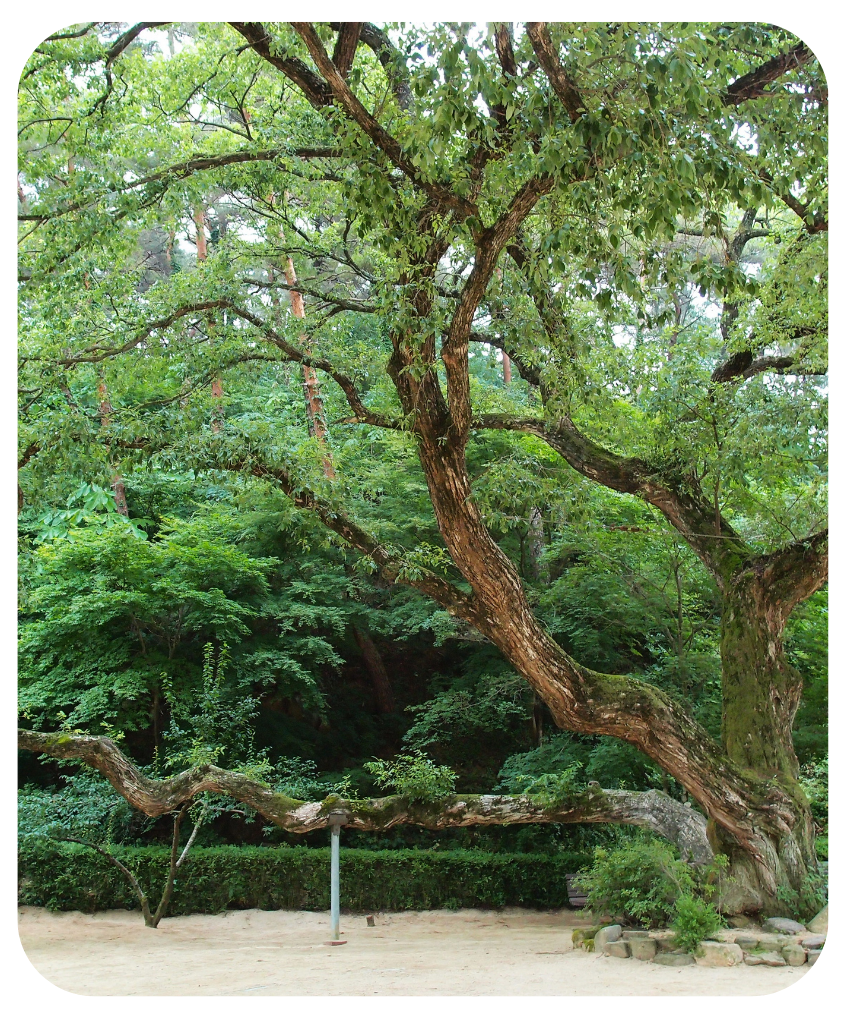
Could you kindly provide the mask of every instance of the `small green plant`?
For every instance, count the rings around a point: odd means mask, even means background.
[[[798,891],[792,888],[782,886],[777,888],[776,896],[785,915],[800,922],[807,922],[812,918],[823,908],[827,901],[827,879],[822,873],[809,873],[804,879]]]
[[[582,790],[576,780],[582,769],[581,765],[577,763],[558,773],[549,773],[538,776],[516,775],[510,780],[515,790],[532,798],[541,806],[549,807],[568,802],[576,794]]]
[[[697,877],[692,868],[678,858],[670,845],[657,841],[634,840],[612,851],[596,848],[593,867],[579,881],[587,892],[587,908],[596,913],[608,913],[614,916],[621,915],[632,921],[651,927],[666,925],[674,916],[674,904],[682,896],[695,893],[697,886]]]
[[[701,941],[709,939],[724,926],[724,920],[714,906],[693,894],[687,893],[680,896],[675,902],[673,919],[671,925],[676,946],[692,953]]]
[[[419,751],[397,755],[393,761],[375,760],[364,764],[364,768],[373,775],[379,787],[386,790],[394,789],[397,794],[406,798],[411,802],[433,803],[453,793],[457,776],[448,766],[436,764]]]

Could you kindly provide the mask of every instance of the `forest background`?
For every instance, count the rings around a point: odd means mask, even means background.
[[[737,533],[751,555],[768,556],[823,534],[827,509],[827,83],[812,53],[780,26],[755,22],[432,23],[376,26],[366,22],[88,22],[56,33],[34,51],[21,76],[18,181],[20,324],[18,504],[20,622],[19,715],[28,730],[108,736],[153,776],[210,764],[247,772],[298,799],[365,798],[391,787],[374,759],[428,757],[466,793],[541,794],[596,782],[605,789],[658,790],[686,805],[696,800],[682,774],[595,724],[556,725],[557,707],[463,606],[484,587],[452,542],[448,511],[434,497],[426,406],[447,412],[426,386],[444,386],[453,420],[435,444],[459,443],[475,513],[516,578],[531,616],[562,651],[590,673],[633,676],[669,696],[704,733],[726,745],[725,590],[708,544],[646,491],[610,476],[627,455],[654,466],[651,478],[680,477],[710,510],[712,546]],[[797,773],[813,814],[816,853],[828,857],[828,588],[823,578],[804,589],[778,638],[802,688],[789,714]],[[21,750],[17,766],[24,834],[76,817],[99,836],[134,845],[170,838],[170,821],[128,811],[96,773]],[[560,852],[620,841],[620,829],[596,825],[523,826],[346,833],[348,845]],[[288,834],[232,800],[215,800],[199,844],[324,844],[325,833]],[[541,422],[567,421],[588,444],[568,449]],[[496,248],[472,307],[467,300],[490,240]],[[451,345],[463,313],[468,334]]]

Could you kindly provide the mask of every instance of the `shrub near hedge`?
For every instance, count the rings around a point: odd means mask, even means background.
[[[498,854],[468,851],[388,850],[378,851],[347,849],[341,853],[341,903],[344,910],[354,912],[473,907],[490,908],[517,905],[533,908],[555,908],[567,905],[566,875],[591,864],[590,856],[582,853],[538,854]],[[329,908],[329,849],[242,847],[194,848],[179,872],[169,914],[215,913],[232,909],[279,909],[323,911]],[[139,907],[124,875],[106,859],[81,845],[48,843],[23,844],[19,853],[19,904],[86,912]],[[151,899],[163,888],[170,850],[156,847],[115,847],[114,853],[137,877]]]

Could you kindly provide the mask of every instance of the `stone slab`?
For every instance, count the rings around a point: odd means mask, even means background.
[[[651,961],[656,957],[657,951],[657,946],[654,940],[650,938],[637,938],[629,941],[628,944],[632,958],[643,961]]]
[[[828,904],[807,924],[808,931],[812,933],[826,935],[828,923]]]
[[[795,966],[800,966],[805,964],[806,958],[806,952],[804,948],[796,944],[791,944],[783,947],[781,953],[788,965]]]
[[[694,958],[689,954],[683,953],[679,954],[665,953],[658,953],[654,959],[654,963],[668,966],[677,967],[691,965],[695,964]]]
[[[696,964],[707,967],[731,967],[743,963],[744,958],[742,949],[738,945],[711,941],[702,941],[695,951],[695,958]]]
[[[826,939],[826,935],[822,934],[813,934],[800,940],[801,946],[807,949],[812,949],[819,950],[824,946]]]
[[[756,948],[759,943],[759,938],[748,934],[743,934],[735,937],[735,944],[745,951],[750,951]]]
[[[774,917],[764,920],[763,927],[764,931],[780,934],[799,934],[807,932],[806,927],[802,924],[785,917]]]
[[[627,958],[630,956],[629,947],[629,942],[622,940],[609,942],[605,945],[603,953],[608,957]]]
[[[595,950],[598,954],[603,952],[607,944],[622,940],[622,927],[619,925],[611,925],[602,928],[594,935],[594,942]]]
[[[815,963],[821,952],[820,950],[811,949],[807,951],[807,963],[809,966],[815,964]]]
[[[752,952],[744,952],[743,959],[746,965],[761,965],[773,967],[781,967],[787,964],[783,956],[779,953],[773,951],[756,953]]]

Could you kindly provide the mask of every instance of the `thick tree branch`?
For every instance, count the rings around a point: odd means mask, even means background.
[[[310,356],[296,347],[281,336],[266,322],[251,312],[228,301],[226,306],[235,314],[256,327],[260,331],[291,360],[324,372],[330,376],[342,389],[350,406],[359,422],[395,430],[399,428],[399,423],[370,410],[364,404],[351,377],[337,370],[326,358]],[[289,288],[294,292],[305,292],[298,286]]]
[[[546,22],[526,22],[526,31],[538,60],[555,92],[573,123],[580,119],[586,109],[582,98],[575,84],[560,63],[558,52],[553,45]]]
[[[517,352],[501,337],[473,331],[469,337],[470,342],[482,343],[490,345],[498,349],[509,357],[513,364],[517,366],[520,376],[526,381],[535,386],[541,386],[540,372],[536,366],[528,364],[523,356]]]
[[[334,102],[331,88],[299,58],[285,56],[277,52],[275,42],[261,23],[255,22],[240,23],[231,21],[229,24],[245,38],[254,51],[279,70],[301,90],[309,102],[315,109],[320,110]]]
[[[332,61],[342,78],[346,80],[352,67],[363,23],[345,22],[340,24],[338,35],[332,57]]]
[[[401,110],[410,110],[412,101],[407,65],[402,54],[391,42],[387,34],[372,23],[361,23],[360,28],[359,39],[373,51],[386,73],[390,86]],[[330,22],[330,27],[339,33],[345,23],[337,22]],[[333,54],[333,62],[337,63]]]
[[[298,32],[308,48],[313,60],[325,78],[344,113],[357,124],[378,149],[420,189],[426,193],[441,205],[451,209],[463,218],[479,214],[476,205],[460,197],[444,185],[423,179],[414,165],[405,155],[400,145],[369,112],[351,90],[329,57],[312,24],[305,22],[291,22],[292,27]]]
[[[803,43],[799,43],[786,52],[774,57],[730,83],[723,95],[722,100],[725,106],[736,106],[748,100],[763,97],[773,93],[765,87],[789,71],[802,66],[813,58],[813,53]]]
[[[748,567],[759,579],[767,604],[775,619],[783,627],[794,607],[824,586],[828,579],[828,528],[809,537],[791,544],[773,553],[755,558]]]
[[[81,363],[97,363],[126,352],[137,346],[149,337],[152,332],[169,327],[182,317],[207,310],[226,308],[230,306],[230,302],[225,299],[206,301],[185,305],[175,310],[168,315],[147,324],[125,343],[115,347],[104,347],[97,344],[87,348],[84,352],[58,359],[56,363],[66,366],[71,366]]]
[[[269,465],[254,457],[240,457],[219,464],[221,468],[248,472],[257,478],[274,480],[297,507],[311,512],[330,530],[342,538],[347,545],[371,559],[381,576],[390,583],[401,583],[419,590],[445,608],[449,613],[474,625],[478,624],[478,613],[473,594],[466,594],[449,581],[426,569],[416,565],[410,570],[398,551],[384,545],[355,522],[338,507],[323,500],[312,491],[294,482],[287,470]]]
[[[748,379],[765,372],[772,372],[778,374],[793,373],[804,375],[808,374],[819,375],[827,374],[826,370],[803,371],[800,364],[793,372],[788,371],[798,363],[798,358],[792,355],[780,356],[763,356],[756,359],[750,350],[737,352],[725,362],[714,369],[710,379],[714,383],[724,383],[739,378]]]
[[[826,217],[810,213],[810,205],[803,203],[788,191],[777,190],[772,187],[774,183],[773,177],[768,171],[760,170],[757,177],[771,187],[772,193],[793,211],[804,223],[808,234],[814,234],[828,231],[828,221]]]
[[[544,175],[530,179],[515,195],[508,208],[493,225],[480,233],[475,239],[474,266],[463,289],[442,348],[442,357],[446,370],[449,402],[455,440],[464,441],[469,430],[472,411],[470,403],[468,353],[469,339],[474,315],[483,297],[494,271],[500,254],[542,196],[550,192],[554,185],[553,177]]]
[[[637,496],[657,508],[689,543],[722,588],[730,581],[732,571],[748,556],[748,547],[721,516],[718,527],[714,507],[682,482],[671,484],[664,482],[658,470],[641,460],[622,456],[605,449],[581,433],[569,417],[550,423],[538,418],[520,418],[509,415],[483,414],[474,418],[471,428],[523,431],[540,437],[582,475],[613,490]]]
[[[268,161],[275,161],[285,156],[295,156],[299,158],[328,158],[340,155],[337,149],[318,148],[280,149],[265,150],[254,152],[238,152],[219,155],[196,155],[185,161],[168,167],[155,173],[125,183],[116,189],[119,193],[125,193],[161,180],[176,181],[185,179],[194,173],[235,164]],[[42,222],[80,210],[89,203],[82,201],[78,201],[49,213],[19,215],[17,220]],[[102,196],[94,196],[93,201]]]
[[[713,854],[707,839],[705,818],[694,810],[656,790],[645,792],[603,790],[593,784],[555,805],[541,805],[529,796],[485,795],[450,795],[434,803],[411,803],[400,795],[359,802],[332,796],[321,802],[303,802],[274,791],[242,774],[207,765],[164,779],[149,779],[107,738],[83,735],[49,734],[19,730],[18,747],[62,759],[79,759],[98,770],[131,805],[152,818],[171,812],[203,791],[230,795],[252,808],[279,827],[299,834],[328,827],[330,813],[345,812],[345,826],[357,830],[385,831],[406,823],[434,830],[480,825],[547,823],[622,823],[647,828],[675,843],[689,860],[701,864],[711,861]]]

